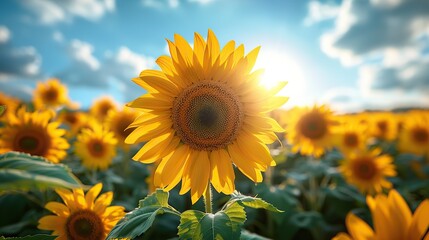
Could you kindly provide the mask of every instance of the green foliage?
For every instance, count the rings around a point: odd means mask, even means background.
[[[228,240],[239,239],[241,232],[241,227],[246,219],[246,214],[244,210],[244,207],[236,203],[233,203],[224,210],[220,211],[215,214],[209,213],[205,213],[195,210],[189,210],[182,213],[178,232],[180,239],[201,239],[205,240],[214,239],[221,239]]]
[[[11,238],[0,237],[0,240],[52,240],[56,239],[57,236],[53,236],[49,235],[38,234],[38,235],[29,236],[21,237],[9,237]]]
[[[0,116],[5,112],[6,108],[6,106],[2,105],[0,105]]]
[[[234,191],[231,196],[231,198],[226,205],[227,206],[236,202],[242,205],[253,208],[261,208],[274,212],[282,212],[284,211],[278,209],[271,204],[266,202],[263,200],[259,198],[243,195],[237,191]]]
[[[115,226],[107,237],[107,239],[126,238],[134,238],[142,234],[148,230],[154,222],[157,215],[161,215],[167,213],[173,214],[179,216],[181,213],[168,204],[168,199],[169,193],[162,190],[158,188],[155,192],[139,202],[139,207],[132,211],[126,214],[124,218],[118,222],[119,223]]]
[[[243,195],[236,190],[232,195],[231,199],[228,201],[220,211],[214,214],[201,212],[196,210],[189,210],[182,213],[178,232],[180,239],[203,239],[207,240],[216,239],[239,239],[241,236],[241,228],[246,220],[246,212],[244,211],[244,207],[257,208],[261,208],[278,213],[282,211],[270,204],[259,198],[251,197]],[[250,234],[245,234],[241,239],[263,239],[261,238],[256,238]]]
[[[42,189],[62,187],[67,188],[74,188],[81,187],[81,182],[75,177],[67,166],[60,164],[53,164],[41,157],[32,156],[28,154],[16,152],[8,152],[8,153],[0,155],[0,191],[21,190],[25,190]]]

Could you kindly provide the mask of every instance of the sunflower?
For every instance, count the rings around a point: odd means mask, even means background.
[[[408,153],[412,153],[418,155],[429,154],[429,121],[419,116],[414,114],[410,114],[409,118],[405,120],[401,131],[399,135],[399,142],[398,147],[400,151]]]
[[[75,151],[76,155],[82,159],[82,163],[86,168],[91,169],[107,169],[116,155],[116,147],[117,141],[113,133],[106,128],[101,125],[95,122],[89,127],[83,128],[77,137],[77,141],[75,143]]]
[[[395,139],[397,137],[398,127],[398,122],[395,115],[391,113],[385,112],[381,112],[379,113],[373,113],[369,115],[370,133],[371,136],[374,137],[378,139],[390,141]]]
[[[344,155],[347,155],[353,152],[362,151],[366,148],[368,139],[366,126],[356,121],[357,120],[347,119],[345,123],[344,121],[339,128],[338,132],[339,134],[338,141],[335,145],[339,148]]]
[[[101,121],[104,121],[105,119],[108,115],[109,111],[117,111],[118,109],[117,103],[110,97],[109,96],[105,96],[99,98],[94,101],[90,108],[90,114],[96,118]]]
[[[4,112],[0,114],[0,121],[4,121],[9,115],[13,115],[16,111],[20,103],[19,99],[17,99],[2,93],[1,91],[0,93],[0,106],[5,106],[5,110]]]
[[[387,155],[380,155],[380,149],[374,149],[376,150],[351,153],[346,160],[343,160],[339,170],[350,184],[354,185],[362,192],[372,194],[381,192],[383,188],[391,189],[392,185],[386,178],[396,176],[396,172],[395,167],[392,162],[392,158]]]
[[[113,193],[109,191],[98,196],[102,189],[102,184],[98,183],[91,188],[85,195],[82,189],[74,189],[73,192],[65,189],[57,189],[56,192],[62,199],[64,203],[54,202],[49,202],[44,207],[56,215],[43,216],[39,221],[38,229],[53,231],[52,235],[57,235],[59,240],[83,240],[87,239],[96,240],[103,240],[120,219],[125,215],[124,207],[120,206],[109,206],[113,198]]]
[[[123,149],[128,149],[129,145],[125,144],[124,142],[127,136],[132,132],[134,128],[128,128],[129,125],[137,118],[139,114],[133,109],[127,108],[127,107],[120,111],[113,111],[109,112],[108,117],[106,121],[106,123],[109,128],[113,132],[121,147],[125,148]]]
[[[293,145],[292,150],[294,152],[299,152],[305,155],[312,155],[315,157],[319,157],[327,150],[333,147],[338,136],[334,131],[335,122],[331,111],[325,106],[314,106],[311,108],[306,107],[304,108],[297,108],[291,111],[291,115],[286,128],[288,142]]]
[[[15,115],[11,115],[3,128],[0,128],[0,153],[4,153],[10,151],[24,152],[33,155],[45,157],[45,158],[54,163],[60,162],[66,155],[66,151],[69,147],[68,142],[62,137],[65,133],[65,129],[59,129],[60,122],[50,122],[54,114],[51,110],[32,112],[26,112],[25,108],[20,108]]]
[[[86,113],[81,111],[77,111],[63,110],[58,115],[57,119],[68,128],[66,135],[69,138],[73,137],[77,134],[80,129],[86,125],[88,121],[88,117]]]
[[[278,140],[275,133],[283,130],[276,121],[267,116],[268,112],[284,104],[288,98],[274,95],[284,87],[285,83],[281,83],[273,89],[265,90],[259,84],[259,77],[262,71],[251,72],[260,48],[255,49],[245,56],[243,44],[236,48],[234,41],[229,41],[221,51],[215,34],[209,29],[207,42],[196,32],[193,49],[182,36],[175,34],[175,43],[167,40],[171,56],[161,56],[156,61],[162,70],[145,70],[133,81],[149,92],[133,101],[127,105],[144,113],[129,126],[137,128],[126,139],[125,143],[132,144],[138,142],[148,141],[133,158],[146,164],[161,160],[155,172],[155,185],[170,190],[182,180],[181,194],[191,191],[192,204],[196,202],[206,191],[211,183],[218,192],[229,194],[234,191],[234,174],[232,162],[236,165],[241,172],[255,182],[262,182],[262,172],[269,166],[275,164],[266,145]]]
[[[413,215],[406,202],[398,192],[394,189],[389,192],[388,196],[380,194],[373,198],[369,196],[367,198],[367,203],[370,209],[374,226],[374,230],[364,221],[352,213],[349,213],[346,218],[346,224],[349,234],[343,233],[339,233],[333,240],[374,240],[378,239],[401,240],[405,239],[410,240],[429,240],[428,228],[429,224],[429,199],[424,200],[417,208]]]
[[[73,103],[69,100],[67,91],[67,87],[61,83],[58,79],[53,78],[48,80],[45,82],[38,82],[35,91],[34,89],[33,101],[36,109],[51,108],[55,108],[64,106],[68,106],[73,108],[77,107],[75,103]]]

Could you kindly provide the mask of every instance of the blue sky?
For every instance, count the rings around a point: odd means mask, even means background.
[[[328,103],[337,111],[353,111],[370,108],[375,109],[429,105],[429,0],[361,0],[357,1],[275,0],[137,0],[133,1],[97,0],[2,0],[0,4],[0,87],[2,91],[29,100],[36,82],[52,77],[58,77],[68,86],[71,98],[86,108],[97,98],[103,95],[111,95],[121,104],[131,100],[145,92],[130,81],[143,69],[158,67],[153,63],[158,56],[167,54],[165,38],[172,39],[176,32],[192,43],[194,31],[206,36],[208,28],[214,31],[222,45],[231,40],[244,44],[247,52],[257,46],[262,46],[257,66],[266,69],[265,81],[278,80],[290,81],[284,92],[291,99],[285,107],[317,103]]]

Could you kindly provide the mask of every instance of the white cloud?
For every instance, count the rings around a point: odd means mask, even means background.
[[[68,43],[67,52],[72,62],[66,69],[56,74],[60,79],[72,87],[85,88],[91,88],[99,90],[103,89],[106,91],[113,91],[112,88],[114,88],[115,94],[121,99],[125,101],[129,101],[142,94],[143,90],[139,91],[135,84],[130,80],[138,75],[142,70],[154,67],[155,59],[137,53],[122,45],[116,52],[106,51],[102,59],[97,58],[94,54],[94,49],[92,45],[83,41],[74,39]]]
[[[41,62],[41,58],[34,47],[30,46],[22,47],[15,47],[9,42],[11,33],[8,28],[4,26],[0,26],[0,59],[3,59],[0,62],[0,74],[2,78],[24,76],[28,77],[35,76],[39,73]]]
[[[195,2],[201,4],[208,4],[215,1],[216,0],[187,0],[190,2]]]
[[[61,42],[59,43],[63,42],[64,38],[63,34],[61,32],[57,31],[55,31],[52,36],[53,40],[57,42]]]
[[[10,38],[10,32],[8,28],[4,26],[1,26],[0,24],[0,44],[8,42]]]
[[[307,26],[315,24],[315,23],[334,18],[338,16],[340,8],[338,5],[331,3],[322,3],[318,1],[313,0],[308,3],[308,8],[309,12],[307,17],[305,18],[304,23]]]
[[[335,19],[334,28],[322,35],[320,39],[321,48],[328,56],[339,59],[344,66],[358,66],[359,74],[358,84],[360,88],[360,94],[365,107],[401,106],[413,104],[420,106],[425,103],[429,107],[429,101],[420,101],[427,98],[429,91],[429,57],[428,53],[429,47],[429,0],[344,0],[340,6],[339,13]]]
[[[78,62],[85,64],[90,68],[94,70],[97,70],[100,66],[100,64],[96,57],[94,57],[93,52],[93,46],[88,43],[78,40],[75,39],[70,42],[70,44],[68,48],[68,52],[72,59],[73,59]]]
[[[172,8],[177,8],[179,5],[179,0],[142,0],[143,5],[146,7],[154,8],[158,9],[167,8],[165,7]]]
[[[108,12],[113,12],[115,9],[115,0],[65,0],[61,1],[53,0],[21,0],[21,3],[29,10],[33,12],[40,23],[45,24],[53,24],[59,22],[67,21],[71,21],[75,17],[80,17],[89,20],[94,21],[99,19],[103,16]]]
[[[178,8],[183,0],[141,0],[143,6],[151,8],[160,9],[160,10],[168,8],[173,9]],[[216,0],[187,0],[187,2],[191,3],[195,3],[203,5],[206,5],[215,1]]]

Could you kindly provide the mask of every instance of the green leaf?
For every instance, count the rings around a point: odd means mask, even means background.
[[[15,190],[28,190],[36,188],[41,189],[62,187],[67,188],[75,188],[82,187],[82,185],[78,178],[74,176],[69,168],[64,165],[51,163],[41,157],[36,156],[32,156],[28,154],[16,152],[8,152],[8,153],[0,155],[0,191]]]
[[[4,105],[0,105],[0,116],[2,116],[2,115],[5,111],[6,110],[6,106]]]
[[[156,192],[148,196],[144,199],[139,201],[139,207],[132,211],[126,214],[124,218],[120,220],[117,224],[112,230],[107,237],[107,239],[126,238],[132,239],[142,234],[148,230],[152,225],[157,215],[160,215],[166,213],[170,213],[175,215],[180,216],[180,213],[168,204],[168,199],[169,193],[157,188]]]
[[[206,240],[217,239],[230,240],[239,239],[241,234],[241,227],[246,219],[246,214],[243,206],[233,203],[224,210],[220,211],[215,214],[209,213],[205,213],[195,210],[189,210],[182,213],[178,233],[180,239],[201,239]]]
[[[271,204],[259,198],[243,195],[237,191],[234,191],[231,196],[232,196],[230,200],[225,204],[225,206],[229,206],[231,204],[236,202],[247,207],[256,208],[261,208],[274,212],[282,212],[284,211],[278,209]]]
[[[244,229],[242,229],[241,233],[240,240],[269,240],[269,239],[254,233],[252,233]]]
[[[38,234],[38,235],[27,236],[23,237],[0,237],[0,240],[53,240],[57,238],[57,236],[47,235],[42,234]]]

